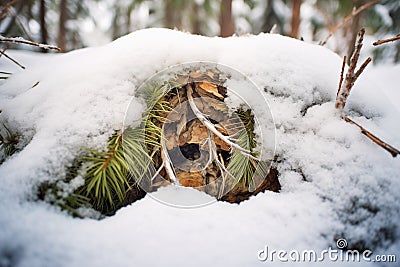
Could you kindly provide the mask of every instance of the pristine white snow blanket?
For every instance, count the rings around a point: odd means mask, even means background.
[[[6,160],[0,167],[0,266],[255,266],[264,264],[257,259],[257,252],[267,246],[271,249],[336,249],[336,238],[347,238],[349,245],[372,250],[376,254],[392,254],[400,252],[400,159],[392,157],[361,134],[357,128],[339,119],[334,109],[334,102],[341,65],[341,58],[325,48],[274,34],[226,38],[209,38],[163,29],[149,29],[132,33],[106,46],[79,50],[65,54],[42,58],[37,64],[30,62],[28,69],[12,76],[0,88],[0,119],[22,134],[23,150]],[[65,170],[82,147],[104,147],[110,134],[121,126],[126,108],[135,90],[145,79],[169,66],[197,60],[218,62],[239,70],[253,80],[267,96],[277,128],[277,152],[282,189],[280,193],[262,193],[239,205],[218,202],[200,209],[177,209],[160,204],[148,196],[122,209],[114,216],[98,221],[90,219],[76,219],[43,202],[34,201],[34,187],[43,181],[63,178]],[[386,80],[375,83],[366,75],[362,75],[350,97],[346,113],[362,125],[393,145],[400,147],[399,112],[383,94]],[[137,102],[137,116],[141,114],[142,106]]]

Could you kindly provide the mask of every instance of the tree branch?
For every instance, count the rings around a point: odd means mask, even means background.
[[[396,156],[400,154],[400,151],[392,146],[383,141],[374,135],[363,127],[352,120],[346,116],[343,116],[343,119],[347,122],[357,126],[360,129],[361,133],[368,137],[368,138],[381,147],[390,153],[393,157],[398,157]]]
[[[386,39],[380,40],[377,41],[372,44],[375,46],[377,46],[385,43],[392,42],[398,40],[400,40],[400,34],[399,34],[394,37]]]
[[[43,49],[50,49],[60,51],[62,50],[56,46],[52,45],[42,44],[26,40],[20,37],[14,37],[8,38],[10,37],[5,37],[2,35],[0,35],[0,42],[17,43],[25,44],[34,46],[39,47]]]
[[[350,63],[345,79],[343,84],[343,70],[344,66],[342,64],[342,71],[339,86],[335,103],[335,107],[342,112],[346,104],[346,102],[351,90],[353,87],[355,82],[367,66],[372,60],[369,56],[356,72],[356,68],[360,54],[363,43],[363,37],[365,33],[365,29],[363,27],[358,34],[358,39],[353,55],[351,56]]]
[[[0,56],[3,55],[11,61],[23,69],[25,69],[25,66],[24,66],[14,59],[6,54],[5,52],[1,51],[0,52]]]
[[[11,6],[18,2],[18,0],[14,0],[9,2],[5,5],[4,5],[0,12],[0,20],[7,16],[8,10]]]
[[[357,9],[353,9],[351,13],[347,16],[340,22],[334,27],[331,29],[329,33],[326,37],[321,43],[320,41],[320,45],[324,46],[332,35],[338,30],[345,24],[360,13],[366,9],[379,2],[381,0],[373,0],[369,2],[368,2]]]
[[[336,97],[337,98],[339,94],[343,81],[344,77],[343,74],[344,76],[344,70],[346,62],[346,56],[344,56],[343,59],[341,71],[339,84]]]

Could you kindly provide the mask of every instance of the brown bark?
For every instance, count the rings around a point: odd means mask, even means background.
[[[298,35],[300,23],[300,16],[301,0],[293,0],[292,9],[292,10],[291,31],[290,36],[294,38],[298,38]]]
[[[45,0],[40,0],[40,19],[41,37],[41,43],[46,44],[48,43],[47,39],[48,37],[46,23],[46,5]],[[46,49],[42,49],[42,52],[46,53],[47,51]]]
[[[167,28],[173,29],[174,27],[174,18],[173,13],[174,13],[172,0],[165,0],[164,3],[164,26]]]
[[[232,36],[234,33],[234,27],[232,13],[232,0],[222,0],[220,10],[220,35],[221,37],[225,37]]]
[[[343,84],[343,71],[344,67],[342,64],[342,69],[340,81],[340,86],[337,95],[335,106],[338,109],[342,112],[346,104],[346,102],[351,90],[353,87],[355,82],[367,66],[372,60],[370,57],[366,59],[362,65],[361,65],[357,71],[356,70],[357,65],[363,43],[363,38],[365,33],[365,29],[363,27],[358,34],[358,40],[356,45],[354,49],[354,53],[351,56],[349,62],[350,62],[346,77]]]
[[[194,2],[193,0],[192,10],[191,19],[191,23],[192,33],[195,34],[201,34],[199,14],[199,7],[195,0]]]
[[[400,34],[399,34],[394,37],[386,39],[380,40],[377,41],[372,44],[375,46],[376,46],[386,43],[395,41],[400,40]]]
[[[66,41],[65,37],[66,35],[66,31],[67,11],[67,0],[61,0],[60,5],[60,9],[59,28],[57,40],[57,46],[63,51],[65,51],[66,47]]]

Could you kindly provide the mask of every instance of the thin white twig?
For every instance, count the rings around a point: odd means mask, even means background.
[[[151,179],[152,182],[157,176],[160,172],[164,166],[164,161],[156,172]]]
[[[214,125],[210,122],[198,108],[194,102],[193,96],[192,95],[193,91],[191,87],[191,85],[190,85],[188,86],[187,87],[187,93],[189,104],[192,110],[195,115],[203,124],[208,129],[223,141],[230,146],[235,149],[236,149],[245,155],[256,160],[260,160],[259,159],[251,155],[251,151],[245,149],[233,142],[229,140],[229,136],[224,135],[216,129]]]
[[[161,138],[161,150],[163,161],[165,163],[163,163],[167,173],[170,178],[175,184],[180,185],[179,181],[176,176],[173,169],[171,160],[168,153],[165,142],[164,138]]]

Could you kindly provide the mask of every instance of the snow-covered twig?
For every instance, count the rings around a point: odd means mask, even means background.
[[[400,154],[400,151],[392,146],[383,141],[374,135],[363,127],[352,120],[346,116],[343,116],[343,119],[347,122],[357,126],[361,131],[361,133],[368,137],[368,138],[381,147],[390,153],[393,157],[398,157],[396,156]]]
[[[400,34],[399,34],[394,37],[386,39],[380,40],[377,41],[372,44],[375,46],[377,46],[385,43],[392,42],[398,40],[400,40]]]
[[[5,37],[2,35],[0,35],[0,42],[14,43],[18,43],[30,45],[38,47],[44,49],[49,49],[60,51],[62,50],[56,46],[52,45],[42,44],[34,42],[24,39],[21,37]]]
[[[326,37],[320,44],[321,46],[325,45],[331,36],[345,24],[360,13],[366,9],[379,2],[381,0],[374,0],[369,2],[368,2],[365,4],[356,9],[353,9],[351,13],[347,16],[340,22],[334,27],[331,29],[329,33]]]
[[[346,77],[342,85],[343,77],[343,72],[341,74],[340,87],[339,87],[336,99],[335,106],[338,109],[342,112],[346,104],[347,99],[354,84],[357,79],[361,74],[369,63],[371,62],[372,58],[368,57],[356,72],[356,68],[360,53],[362,47],[363,37],[365,33],[365,29],[363,27],[358,34],[358,40],[353,54],[351,57],[349,68],[347,72]],[[343,71],[343,65],[341,70]]]

